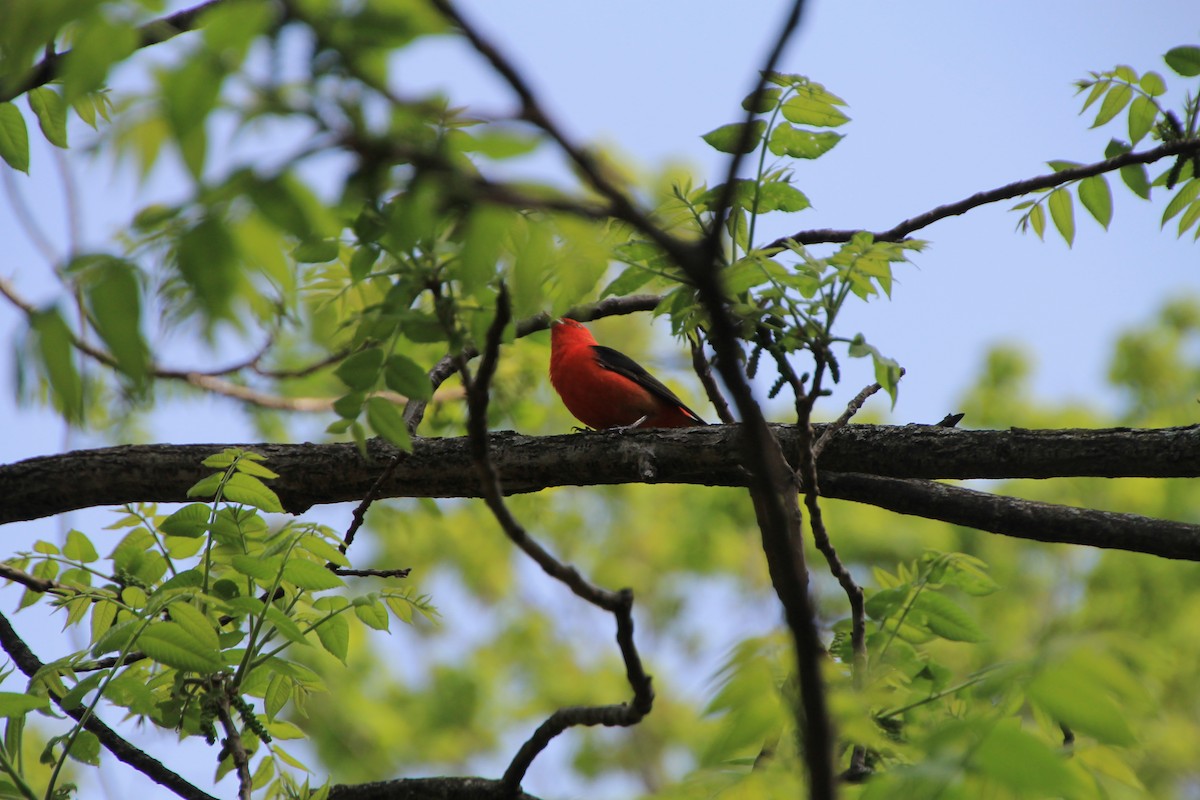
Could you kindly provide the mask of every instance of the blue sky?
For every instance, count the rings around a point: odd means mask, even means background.
[[[1048,159],[1098,160],[1117,126],[1090,131],[1071,83],[1089,71],[1123,64],[1166,72],[1160,55],[1172,46],[1200,41],[1200,10],[1194,0],[1101,4],[1088,0],[910,3],[813,0],[780,69],[809,75],[849,102],[845,141],[822,160],[797,167],[797,180],[815,208],[765,231],[769,237],[803,228],[886,228],[935,206],[1044,171]],[[1103,386],[1106,360],[1119,331],[1147,319],[1170,297],[1197,292],[1200,249],[1157,225],[1164,203],[1145,204],[1114,183],[1116,217],[1108,234],[1078,210],[1075,247],[1050,234],[1045,242],[1015,232],[1008,202],[940,222],[919,234],[933,242],[927,252],[898,267],[894,298],[852,310],[843,332],[859,332],[908,369],[892,420],[933,422],[949,412],[979,367],[985,346],[1002,341],[1021,343],[1037,358],[1037,393],[1046,398],[1091,398],[1111,404],[1115,397]],[[739,117],[739,105],[786,10],[780,2],[724,3],[676,0],[581,3],[541,0],[473,0],[460,7],[522,68],[564,129],[581,141],[605,143],[652,174],[671,162],[689,165],[699,180],[717,180],[724,158],[704,145],[699,135]],[[127,172],[77,150],[66,154],[81,206],[81,248],[105,246],[140,206],[180,192],[180,171],[169,162],[140,188]],[[440,41],[396,60],[395,83],[409,92],[448,86],[455,101],[493,112],[512,109],[511,97],[466,48]],[[0,347],[0,463],[97,443],[96,438],[66,432],[51,414],[14,403],[12,347]],[[150,434],[162,441],[235,441],[248,434],[230,400],[169,402],[150,420]],[[0,273],[41,303],[60,297],[45,260],[16,223],[7,193],[0,192]],[[69,237],[59,172],[47,146],[36,146],[32,178],[15,177],[21,194],[62,255]],[[0,303],[0,336],[9,343],[24,329],[20,314]],[[54,537],[59,525],[51,521],[6,530],[10,538]],[[862,365],[848,374],[838,396],[848,398],[871,379]],[[539,159],[529,167],[539,175],[562,174],[554,159]],[[114,89],[143,80],[136,67],[116,75]],[[71,142],[85,145],[89,131],[76,125]],[[1167,77],[1176,101],[1182,94],[1183,79]],[[82,526],[96,517],[76,515],[71,524]]]

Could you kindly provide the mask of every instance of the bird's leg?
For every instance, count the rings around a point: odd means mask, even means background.
[[[634,422],[628,425],[622,426],[618,426],[608,429],[617,432],[625,432],[637,428],[648,419],[649,414],[644,415]]]

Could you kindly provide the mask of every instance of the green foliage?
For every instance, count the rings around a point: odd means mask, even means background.
[[[272,528],[259,512],[281,512],[278,499],[265,483],[277,476],[263,465],[263,457],[248,451],[228,450],[205,459],[205,465],[218,470],[192,487],[191,495],[210,498],[162,517],[151,507],[130,507],[109,529],[127,531],[108,556],[101,557],[88,534],[73,529],[62,548],[45,541],[8,562],[54,584],[50,592],[27,591],[22,606],[47,603],[88,639],[84,648],[48,664],[30,681],[29,694],[0,694],[0,716],[19,721],[32,711],[46,711],[49,694],[65,707],[94,709],[101,700],[125,708],[133,717],[187,737],[203,737],[211,743],[237,735],[255,755],[256,788],[266,797],[292,797],[298,785],[295,771],[308,769],[274,741],[299,735],[298,729],[279,718],[282,712],[302,713],[311,695],[324,690],[323,680],[292,653],[315,645],[343,662],[349,657],[351,633],[357,628],[388,631],[389,614],[411,625],[414,611],[432,619],[437,613],[426,599],[407,590],[387,590],[359,596],[316,595],[345,588],[345,582],[331,568],[348,564],[334,533],[323,526],[295,522]],[[78,726],[48,743],[45,756],[53,767],[48,794],[68,757],[84,764],[97,764],[99,741]],[[228,747],[219,757],[218,774],[233,767]]]
[[[71,111],[146,178],[166,152],[180,159],[191,181],[173,201],[137,210],[115,252],[78,255],[60,271],[64,302],[29,312],[25,356],[56,409],[73,425],[92,428],[154,402],[162,374],[152,349],[164,332],[271,347],[229,380],[237,397],[270,385],[279,402],[319,396],[333,404],[329,435],[363,444],[371,433],[407,450],[415,435],[399,408],[408,399],[430,403],[422,434],[461,433],[463,406],[435,395],[429,368],[480,348],[503,283],[519,319],[646,290],[659,292],[674,332],[703,342],[707,323],[692,285],[658,245],[623,222],[599,217],[585,182],[572,186],[504,182],[509,161],[539,152],[547,138],[517,123],[486,123],[441,95],[397,96],[387,76],[395,52],[452,28],[430,5],[386,0],[290,3],[286,25],[262,2],[219,3],[156,71],[144,97],[113,103],[104,82],[140,41],[136,20],[159,6],[54,0],[14,0],[0,26],[0,88],[16,86],[47,41],[71,41],[58,81],[0,106],[0,158],[28,173],[30,121],[53,146],[67,147]],[[458,641],[440,640],[430,599],[412,588],[360,593],[331,567],[349,566],[338,537],[320,524],[269,517],[284,510],[261,455],[233,449],[210,457],[189,503],[169,513],[133,505],[106,532],[70,530],[59,544],[41,541],[8,563],[53,586],[24,592],[19,604],[55,613],[87,645],[48,664],[23,693],[0,693],[0,796],[51,796],[101,754],[95,736],[52,715],[51,696],[69,708],[121,707],[133,720],[190,738],[242,739],[260,797],[307,797],[307,768],[279,743],[305,737],[333,780],[381,780],[414,770],[466,771],[477,755],[494,764],[559,706],[619,702],[628,694],[620,658],[593,645],[601,637],[518,557],[479,502],[425,500],[373,505],[368,522],[379,567],[413,563],[455,598]],[[831,502],[824,507],[844,560],[866,584],[866,666],[856,667],[845,600],[814,571],[831,656],[826,676],[844,769],[859,755],[871,778],[844,791],[849,797],[1162,797],[1195,783],[1196,696],[1195,569],[1142,559],[991,540],[964,530]],[[779,632],[740,631],[710,687],[679,687],[672,666],[698,660],[713,646],[706,625],[713,611],[771,623],[777,617],[750,510],[736,491],[654,485],[554,491],[510,501],[550,549],[602,585],[636,588],[639,637],[664,646],[645,655],[657,679],[654,714],[620,736],[573,731],[562,748],[583,779],[621,772],[658,797],[795,797],[803,791],[794,725],[791,647]],[[877,382],[895,399],[901,367],[874,344],[841,328],[846,303],[891,297],[895,269],[924,243],[855,233],[824,247],[761,237],[766,221],[789,225],[812,205],[793,169],[835,150],[849,121],[844,100],[804,76],[772,73],[738,118],[703,135],[715,151],[749,157],[731,184],[704,185],[676,176],[648,189],[598,150],[585,155],[606,179],[658,204],[647,215],[685,243],[721,232],[721,278],[742,336],[748,373],[771,370],[819,392],[821,377],[840,378],[839,357],[871,358]],[[1200,383],[1192,363],[1200,311],[1183,300],[1119,342],[1111,377],[1128,395],[1129,424],[1186,422]],[[1094,126],[1119,125],[1105,158],[1197,136],[1197,101],[1169,107],[1167,77],[1122,66],[1080,82]],[[491,421],[530,431],[561,431],[569,424],[545,387],[545,335],[506,348],[492,388]],[[964,403],[974,424],[1097,424],[1090,411],[1037,408],[1029,398],[1027,362],[1014,350],[996,350]],[[1070,246],[1077,232],[1076,203],[1106,229],[1115,208],[1107,172],[1049,186],[1018,205],[1021,227],[1044,237],[1048,220]],[[1193,513],[1186,484],[1111,486],[1084,481],[999,488],[1048,499],[1183,518]],[[1131,163],[1118,172],[1137,197],[1169,192],[1162,218],[1181,234],[1200,226],[1200,161],[1181,157],[1158,177]],[[313,135],[256,163],[240,163],[228,139],[259,126],[302,126]],[[284,78],[262,67],[289,45],[281,36],[307,29],[315,52],[306,74]],[[334,153],[351,163],[340,182],[312,186],[307,161]],[[1172,80],[1200,75],[1200,51],[1190,45],[1166,53]],[[235,768],[230,748],[213,748],[216,778]],[[280,439],[293,433],[266,410],[256,419]],[[605,341],[640,346],[629,325]],[[53,731],[26,745],[27,720]],[[100,355],[79,367],[82,342]]]
[[[1113,138],[1105,149],[1105,158],[1113,158],[1129,152],[1149,136],[1165,143],[1194,140],[1200,135],[1200,86],[1188,93],[1178,111],[1163,105],[1169,88],[1162,75],[1152,70],[1140,75],[1131,67],[1122,65],[1106,72],[1092,72],[1089,79],[1077,81],[1079,93],[1087,92],[1080,114],[1096,105],[1092,126],[1096,128],[1115,121],[1124,113],[1128,140]],[[1112,218],[1111,190],[1104,174],[1074,180],[1063,187],[1039,190],[1040,198],[1018,202],[1012,209],[1024,211],[1016,225],[1021,232],[1031,230],[1040,238],[1044,238],[1046,206],[1057,230],[1070,247],[1075,237],[1073,198],[1066,187],[1074,182],[1079,200],[1092,217],[1107,230]],[[1152,181],[1144,164],[1127,164],[1119,169],[1122,180],[1130,190],[1143,199],[1150,199],[1151,186],[1162,186],[1168,191],[1179,188],[1164,210],[1162,225],[1179,215],[1176,231],[1179,237],[1196,225],[1195,239],[1200,239],[1200,188],[1191,185],[1200,173],[1200,155],[1184,154],[1177,157],[1169,169]],[[1181,77],[1195,77],[1200,73],[1194,69],[1197,47],[1177,47],[1163,56],[1168,66]],[[1053,161],[1048,163],[1055,172],[1080,165],[1071,162]]]

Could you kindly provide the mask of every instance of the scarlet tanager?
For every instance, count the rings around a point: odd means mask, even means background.
[[[580,422],[594,429],[698,426],[707,424],[669,389],[633,360],[619,351],[598,344],[588,329],[573,319],[565,318],[552,323],[550,374],[551,382],[566,407]]]

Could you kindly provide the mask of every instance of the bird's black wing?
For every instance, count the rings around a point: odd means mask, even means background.
[[[628,378],[662,399],[677,406],[701,424],[708,424],[691,409],[671,390],[630,357],[619,351],[602,345],[592,345],[592,350],[596,357],[597,363],[602,367]]]

